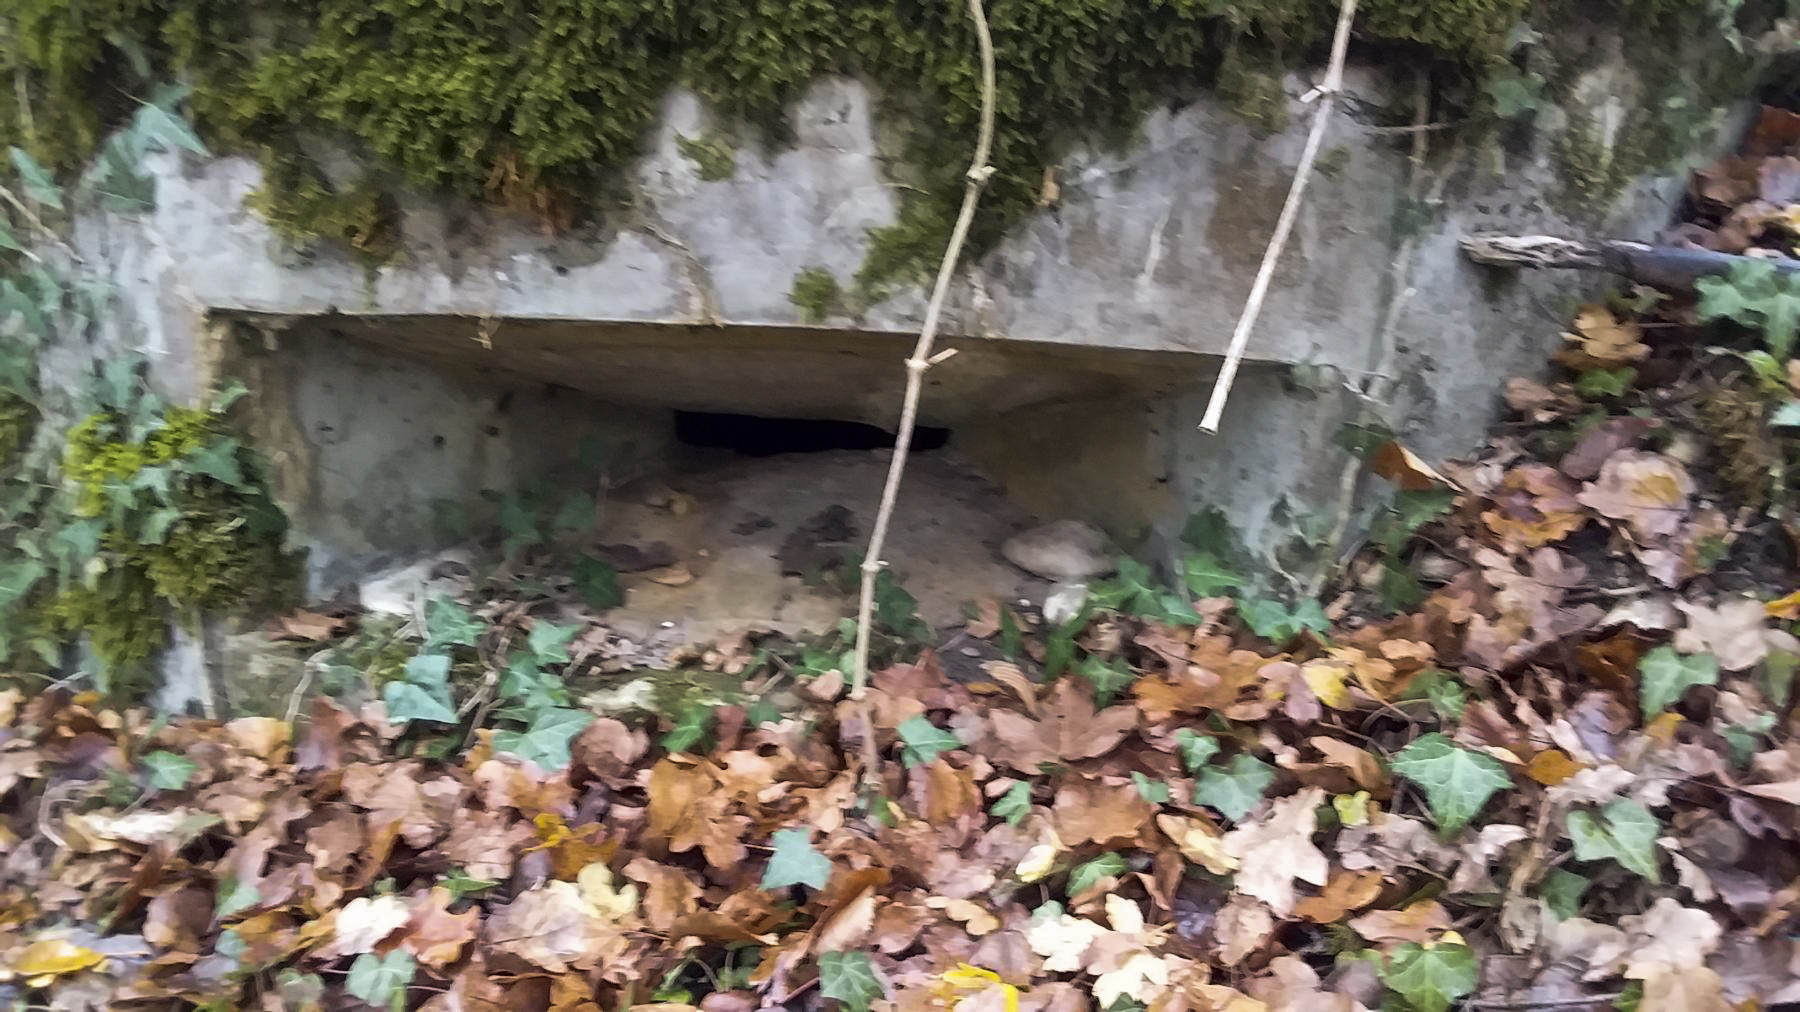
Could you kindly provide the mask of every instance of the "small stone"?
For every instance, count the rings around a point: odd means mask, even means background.
[[[666,586],[682,586],[692,582],[695,578],[694,574],[685,565],[677,564],[652,570],[644,574],[646,578],[653,582]]]
[[[1043,613],[1046,624],[1053,628],[1062,626],[1079,615],[1088,598],[1088,587],[1083,583],[1059,583],[1052,587],[1044,602]]]
[[[1096,527],[1080,521],[1064,520],[1045,524],[1017,534],[1002,544],[1002,554],[1009,562],[1033,574],[1056,582],[1075,583],[1110,574],[1115,570],[1114,558],[1106,535]]]

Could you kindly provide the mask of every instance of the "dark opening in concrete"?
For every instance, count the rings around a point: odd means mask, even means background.
[[[680,443],[693,447],[728,450],[744,456],[759,457],[790,453],[808,453],[835,450],[868,450],[893,448],[896,434],[884,428],[860,422],[826,419],[788,418],[713,412],[675,411],[675,437]],[[950,429],[920,425],[915,430],[912,447],[915,451],[929,451],[942,448],[949,443]]]

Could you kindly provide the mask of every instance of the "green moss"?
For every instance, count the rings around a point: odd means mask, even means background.
[[[825,267],[806,267],[796,274],[789,296],[789,302],[799,309],[805,322],[819,323],[840,308],[842,291],[835,277]]]
[[[684,135],[677,135],[676,144],[681,154],[695,164],[700,179],[704,181],[718,181],[730,178],[735,172],[735,151],[731,144],[718,137],[710,135],[697,138],[690,138]]]
[[[903,203],[896,224],[876,231],[857,286],[865,295],[933,268],[960,197],[980,104],[972,32],[962,4],[941,0],[446,0],[320,0],[302,5],[206,0],[15,0],[0,18],[0,79],[16,76],[28,101],[11,109],[0,99],[0,145],[17,140],[64,168],[80,163],[144,78],[183,76],[197,84],[191,103],[211,141],[281,167],[256,204],[290,238],[342,240],[373,261],[397,251],[396,217],[378,195],[404,184],[516,208],[556,227],[593,208],[643,148],[670,86],[689,85],[721,113],[783,136],[783,106],[825,73],[855,73],[876,86],[884,122],[913,123],[893,161]],[[1044,170],[1076,139],[1126,140],[1150,107],[1217,84],[1245,113],[1270,126],[1286,104],[1276,101],[1282,68],[1323,54],[1339,6],[1332,0],[990,0],[998,65],[996,170],[971,234],[970,256],[978,256],[1033,207]],[[1507,34],[1533,0],[1365,0],[1358,11],[1357,46],[1389,60],[1437,68],[1441,79],[1478,78],[1504,56]],[[352,187],[327,188],[307,160],[322,139],[370,156],[373,175]],[[723,152],[684,146],[709,178],[724,169]],[[1700,6],[1702,0],[1628,0],[1636,8]],[[1539,0],[1538,8],[1577,9],[1583,0]],[[136,47],[146,66],[139,74],[126,51]]]
[[[390,262],[401,252],[394,198],[366,180],[340,190],[332,188],[302,163],[273,156],[265,159],[263,184],[246,200],[249,207],[263,215],[277,234],[290,242],[302,246],[321,241],[340,241],[368,268]]]
[[[286,521],[268,497],[258,461],[227,435],[217,414],[171,406],[139,437],[129,436],[124,418],[106,411],[92,415],[71,429],[63,473],[75,496],[74,513],[101,523],[99,550],[78,574],[65,574],[60,590],[42,607],[43,621],[51,633],[86,636],[113,679],[113,690],[166,644],[170,618],[194,629],[204,613],[248,611],[274,605],[286,595],[297,574],[295,562],[281,547]]]
[[[4,465],[27,446],[37,423],[38,415],[34,407],[22,397],[8,391],[0,390],[0,465]]]

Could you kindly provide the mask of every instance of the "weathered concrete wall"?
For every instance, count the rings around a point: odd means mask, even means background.
[[[546,237],[503,215],[414,198],[402,209],[407,259],[369,274],[340,249],[287,250],[243,203],[259,177],[243,159],[157,161],[157,210],[141,218],[85,221],[81,248],[111,267],[167,391],[192,395],[237,360],[211,319],[254,317],[275,349],[255,376],[267,436],[292,470],[285,483],[300,531],[324,550],[317,586],[409,546],[419,497],[518,479],[557,461],[540,443],[580,416],[592,432],[656,451],[660,423],[644,409],[680,408],[886,421],[897,407],[902,357],[925,306],[921,289],[813,322],[788,297],[799,273],[820,267],[847,284],[862,260],[868,228],[892,222],[896,203],[869,94],[853,80],[820,81],[793,111],[791,146],[738,149],[730,177],[707,181],[678,144],[718,128],[692,95],[675,94],[625,206],[576,234]],[[1128,151],[1075,150],[1059,165],[1060,198],[969,268],[955,289],[945,327],[965,353],[932,373],[925,420],[960,426],[969,453],[1038,513],[1092,516],[1126,538],[1175,527],[1197,505],[1225,507],[1256,549],[1276,545],[1301,517],[1335,511],[1344,458],[1330,436],[1362,408],[1347,389],[1378,369],[1394,381],[1393,399],[1376,409],[1428,456],[1468,449],[1494,415],[1500,379],[1536,369],[1555,339],[1567,300],[1594,279],[1548,276],[1495,280],[1460,259],[1455,242],[1470,231],[1654,233],[1667,219],[1679,176],[1640,179],[1610,211],[1576,226],[1551,207],[1559,183],[1546,132],[1527,148],[1446,150],[1435,138],[1423,181],[1408,162],[1411,134],[1373,125],[1364,110],[1398,105],[1382,71],[1357,70],[1269,299],[1220,436],[1195,431],[1205,395],[1283,199],[1305,132],[1304,79],[1291,80],[1292,127],[1266,137],[1211,100],[1151,115]],[[500,383],[524,390],[532,382],[576,390],[497,448],[477,437]],[[1585,94],[1597,121],[1613,123],[1638,84],[1597,63]],[[1401,211],[1414,186],[1444,197],[1407,258]],[[345,350],[344,340],[397,353],[415,366]],[[487,376],[480,384],[434,376],[443,367]],[[1290,364],[1307,365],[1313,389],[1292,383]]]

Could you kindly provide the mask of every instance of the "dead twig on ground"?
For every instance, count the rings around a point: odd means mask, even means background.
[[[1325,78],[1308,96],[1319,103],[1290,189],[1233,335],[1200,427],[1205,432],[1216,433],[1233,383],[1268,290],[1274,270],[1292,228],[1333,108],[1342,89],[1343,72],[1349,36],[1358,0],[1342,0],[1330,60]]]
[[[965,193],[923,319],[920,335],[910,358],[906,361],[907,379],[900,421],[882,497],[862,564],[851,698],[859,702],[863,729],[864,779],[875,778],[877,760],[872,715],[865,699],[876,578],[883,565],[881,557],[913,435],[925,372],[950,354],[931,354],[943,305],[980,197],[994,169],[988,164],[994,129],[996,84],[993,46],[982,0],[968,0],[968,9],[978,40],[982,87],[982,105],[975,153],[965,179]]]

